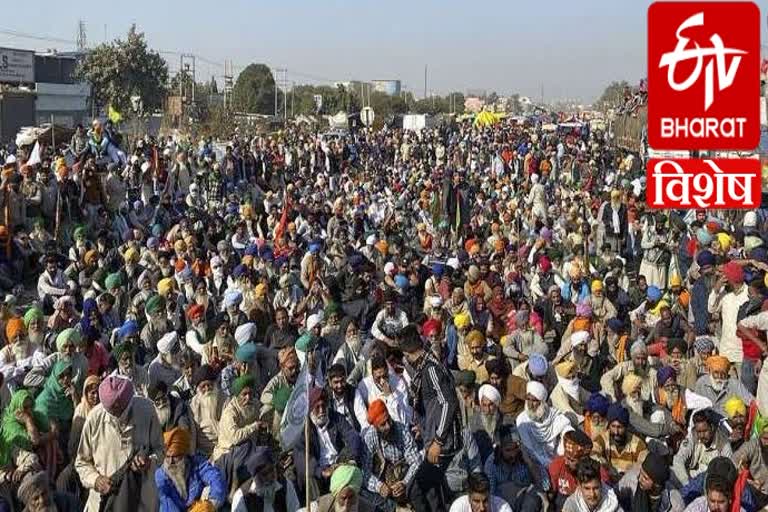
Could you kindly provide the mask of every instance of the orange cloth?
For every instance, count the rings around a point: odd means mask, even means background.
[[[177,427],[164,433],[165,454],[168,456],[184,456],[189,454],[191,443],[191,436],[188,430],[181,427]]]
[[[685,418],[687,409],[684,403],[681,395],[675,403],[671,411],[672,416],[675,421],[680,424],[686,424]],[[667,404],[667,397],[666,392],[661,386],[658,391],[658,399],[659,403],[663,404]]]
[[[13,318],[9,319],[6,325],[6,338],[9,342],[14,339],[20,334],[24,335],[26,331],[23,319],[18,317]]]
[[[616,362],[620,363],[626,360],[627,352],[627,344],[629,336],[625,334],[620,336],[617,344],[616,351]]]
[[[389,414],[385,404],[382,399],[376,399],[368,406],[367,419],[368,423],[374,426],[380,426],[389,419]]]
[[[714,355],[709,357],[706,361],[707,366],[710,371],[728,372],[730,368],[730,361],[726,357],[719,355]]]
[[[573,321],[573,327],[572,332],[585,331],[591,331],[591,320],[588,318],[575,318]]]
[[[209,501],[196,501],[189,507],[188,512],[215,512],[216,510],[215,506]]]

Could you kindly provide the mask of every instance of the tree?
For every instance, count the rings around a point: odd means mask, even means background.
[[[138,32],[135,24],[130,27],[126,40],[116,40],[110,43],[104,43],[91,50],[79,64],[75,74],[92,85],[95,98],[98,104],[104,107],[111,106],[121,112],[130,111],[130,96],[138,95],[143,102],[145,111],[150,111],[161,107],[166,93],[166,84],[168,80],[168,70],[166,62],[157,52],[149,49],[143,33]]]
[[[236,110],[250,113],[267,114],[273,114],[275,102],[275,80],[269,67],[264,64],[250,64],[240,73],[233,88],[233,103]],[[282,100],[280,95],[277,100]]]
[[[595,109],[605,111],[609,109],[614,108],[623,102],[625,89],[629,87],[629,84],[625,81],[612,81],[606,88],[600,97],[595,103]]]

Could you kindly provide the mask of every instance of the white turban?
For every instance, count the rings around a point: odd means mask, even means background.
[[[429,299],[430,306],[433,308],[438,308],[442,306],[443,302],[442,298],[438,296],[431,296]]]
[[[590,339],[590,335],[588,331],[577,331],[571,335],[571,342],[572,348],[586,343]]]
[[[390,262],[387,262],[384,266],[384,270],[385,274],[389,274],[396,269],[394,263]]]
[[[237,327],[234,334],[234,338],[238,345],[241,346],[251,341],[256,331],[256,324],[251,322],[243,324]]]
[[[310,331],[322,321],[322,317],[318,314],[313,314],[308,317],[306,323],[307,331]]]
[[[544,385],[537,381],[528,381],[526,389],[526,393],[531,395],[535,397],[540,401],[545,401],[548,396],[547,390]]]
[[[478,391],[478,399],[481,400],[485,398],[497,405],[501,402],[501,396],[498,390],[493,386],[489,384],[483,384]]]
[[[460,264],[458,258],[452,257],[447,260],[446,265],[454,269],[455,270],[459,268]]]
[[[366,240],[366,244],[369,246],[374,246],[377,241],[377,239],[376,235],[375,235],[371,234],[373,235],[369,235]]]
[[[178,334],[174,331],[164,335],[157,343],[157,347],[158,351],[162,354],[170,354],[176,345],[178,341]]]

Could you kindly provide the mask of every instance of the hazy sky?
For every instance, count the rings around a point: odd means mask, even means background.
[[[74,41],[79,18],[85,21],[89,45],[104,41],[105,23],[108,38],[122,37],[134,21],[155,50],[194,53],[219,65],[198,61],[198,79],[223,74],[223,59],[231,59],[237,68],[254,61],[288,69],[288,81],[321,84],[336,80],[401,79],[405,87],[421,97],[424,87],[424,65],[428,64],[428,89],[441,93],[451,90],[484,89],[506,94],[517,92],[538,98],[543,84],[545,99],[577,98],[584,102],[593,101],[610,81],[620,79],[636,82],[646,73],[646,0],[530,0],[480,2],[421,0],[360,1],[320,0],[282,1],[230,0],[208,1],[133,0],[114,4],[81,0],[18,2],[0,22],[0,29]],[[72,45],[23,38],[0,33],[0,46],[40,49],[51,47],[73,49]],[[172,73],[179,68],[179,56],[165,53]],[[757,1],[765,16],[768,0]],[[763,42],[768,33],[763,25]]]

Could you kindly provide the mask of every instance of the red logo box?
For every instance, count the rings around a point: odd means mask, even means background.
[[[660,209],[688,209],[692,208],[721,209],[750,209],[759,208],[761,201],[761,164],[759,159],[743,158],[745,159],[649,159],[646,165],[646,203],[648,207]]]
[[[758,7],[751,2],[655,2],[648,8],[648,144],[655,149],[700,149],[753,150],[759,146],[760,126],[760,15]]]

